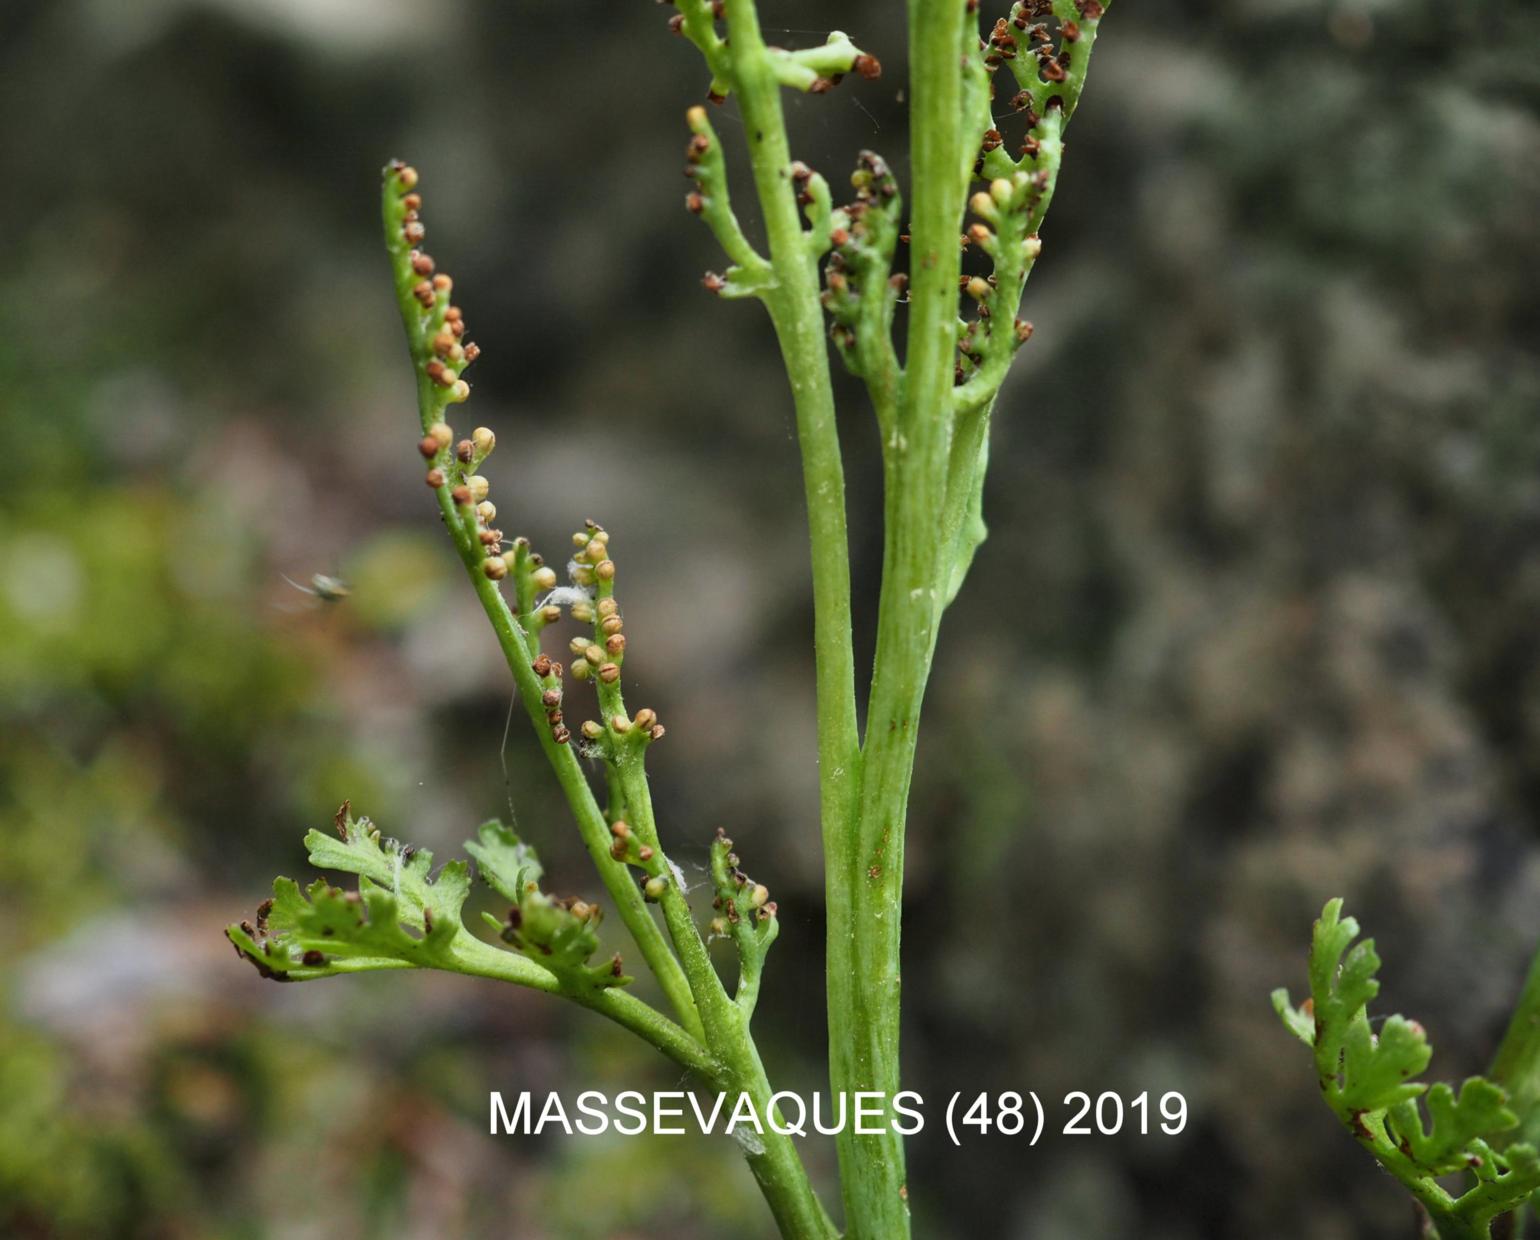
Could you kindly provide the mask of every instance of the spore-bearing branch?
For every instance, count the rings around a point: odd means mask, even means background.
[[[974,194],[968,202],[977,219],[963,240],[989,259],[990,274],[966,279],[961,289],[976,306],[975,318],[961,323],[954,407],[959,414],[985,408],[998,392],[1016,350],[1032,336],[1032,324],[1017,318],[1023,290],[1042,246],[1038,231],[1052,200],[1064,151],[1063,132],[1079,101],[1091,51],[1106,5],[1098,0],[1019,0],[966,57],[965,86],[982,135],[972,175],[989,180],[986,192]],[[996,119],[997,73],[1005,65],[1018,87],[1000,119]],[[1026,132],[1013,158],[999,125],[1020,122]]]
[[[823,304],[833,321],[830,335],[848,370],[865,380],[883,432],[891,431],[900,395],[902,373],[893,340],[893,318],[907,286],[907,275],[891,273],[899,234],[903,201],[895,178],[882,157],[871,151],[862,151],[850,181],[857,194],[853,202],[832,212],[828,223],[829,257],[825,267]]]
[[[617,573],[608,532],[592,521],[574,535],[568,586],[559,587],[557,574],[520,538],[505,550],[486,480],[474,471],[496,443],[489,430],[457,442],[443,415],[447,402],[468,397],[453,343],[442,353],[428,346],[446,324],[464,322],[448,303],[447,277],[422,289],[402,283],[416,278],[426,256],[406,249],[423,238],[414,170],[395,164],[387,170],[384,193],[387,243],[397,276],[398,297],[417,369],[424,437],[419,445],[442,515],[496,634],[537,734],[570,803],[591,857],[633,938],[674,1005],[693,1055],[718,1087],[743,1091],[764,1114],[772,1093],[747,1028],[749,1004],[735,1003],[719,979],[683,889],[682,873],[662,849],[645,770],[645,750],[666,735],[653,710],[627,711],[620,682],[628,642],[613,586]],[[547,973],[559,958],[561,990],[592,1006],[626,980],[617,962],[595,967],[585,963],[598,908],[584,901],[558,900],[510,887],[512,907],[506,920],[496,923],[503,941],[531,955],[547,953]],[[748,1161],[785,1235],[830,1240],[834,1230],[811,1188],[790,1135],[772,1128]],[[593,682],[603,719],[586,723],[576,744],[565,718],[565,668],[540,648],[540,630],[560,619],[563,605],[591,631],[573,642],[572,680]],[[770,269],[748,246],[731,215],[720,164],[707,145],[701,211],[743,260],[742,279],[762,278]],[[602,762],[611,796],[610,814],[601,811],[574,751]],[[654,1030],[656,1044],[686,1063],[663,1031]],[[665,941],[649,911],[659,904],[668,936]],[[511,609],[500,587],[511,579],[515,606]],[[616,1018],[637,1026],[632,1009],[623,1006]],[[718,56],[722,50],[703,36],[700,41]]]
[[[610,857],[610,829],[571,747],[572,736],[561,709],[565,668],[540,649],[540,631],[561,618],[561,607],[550,600],[559,578],[522,537],[505,549],[488,480],[475,471],[497,443],[490,429],[482,428],[458,442],[445,417],[449,405],[469,398],[454,345],[463,335],[464,315],[448,301],[453,281],[434,271],[434,262],[420,247],[424,237],[417,171],[397,161],[386,169],[382,197],[385,238],[395,277],[398,301],[415,366],[423,437],[418,447],[428,466],[426,481],[434,491],[442,517],[496,634],[526,710],[571,807],[588,850],[626,926],[687,1030],[703,1038],[704,1029],[691,982],[655,923],[626,866]],[[515,607],[511,609],[500,586],[511,581]]]

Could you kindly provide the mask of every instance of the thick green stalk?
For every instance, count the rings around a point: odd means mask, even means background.
[[[857,1047],[848,1020],[859,1004],[859,918],[846,877],[855,861],[853,828],[861,760],[855,699],[848,541],[843,470],[819,286],[817,256],[802,225],[791,181],[791,159],[779,92],[751,0],[727,0],[734,70],[733,84],[742,111],[776,284],[764,295],[780,345],[795,404],[809,523],[813,584],[821,825],[826,865],[827,958],[826,965],[831,1086],[837,1093],[857,1076]],[[852,1236],[862,1224],[847,1192],[845,1217]],[[841,1138],[841,1168],[845,1176],[848,1141]]]
[[[803,229],[791,183],[791,159],[778,89],[751,0],[728,0],[727,9],[734,59],[734,81],[750,146],[755,182],[767,234],[775,286],[764,294],[777,335],[794,399],[808,513],[812,564],[821,804],[825,838],[841,834],[851,820],[860,758],[854,686],[850,574],[844,476],[820,294],[817,258]]]
[[[958,119],[964,114],[960,52],[966,9],[951,0],[915,0],[910,4],[912,210],[908,355],[896,427],[884,440],[885,534],[883,578],[855,845],[838,859],[857,940],[850,1008],[830,1017],[846,1053],[836,1056],[836,1091],[874,1090],[890,1097],[899,1090],[900,940],[905,823],[921,705],[930,665],[942,585],[937,517],[944,509],[950,442],[960,254],[957,242],[971,156]],[[902,1138],[890,1131],[878,1136],[841,1135],[840,1148],[849,1235],[882,1240],[908,1235],[909,1219]]]

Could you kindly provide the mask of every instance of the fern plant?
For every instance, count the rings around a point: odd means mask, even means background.
[[[1525,1204],[1540,1187],[1540,1114],[1536,1066],[1540,1059],[1540,973],[1532,974],[1493,1067],[1493,1080],[1476,1075],[1459,1086],[1418,1081],[1433,1053],[1422,1025],[1398,1015],[1371,1022],[1367,1006],[1378,995],[1380,961],[1372,939],[1353,944],[1360,931],[1356,919],[1342,916],[1342,899],[1332,899],[1315,925],[1309,963],[1310,995],[1296,1008],[1285,988],[1273,992],[1273,1005],[1287,1028],[1312,1049],[1323,1100],[1358,1142],[1416,1198],[1429,1234],[1443,1240],[1487,1240],[1496,1220],[1504,1219],[1508,1235],[1520,1234]]]
[[[1012,359],[1033,331],[1017,314],[1032,267],[1105,5],[1099,0],[1020,0],[981,35],[978,0],[911,0],[908,9],[910,133],[908,202],[882,156],[860,153],[842,206],[825,177],[793,158],[780,92],[827,93],[847,77],[877,79],[882,66],[839,31],[818,46],[792,51],[766,44],[753,0],[678,0],[669,27],[700,49],[711,103],[736,100],[764,230],[757,245],[739,225],[730,200],[724,148],[702,105],[687,110],[687,207],[710,227],[731,265],[703,281],[720,298],[760,300],[778,338],[796,411],[811,541],[822,842],[825,850],[830,1087],[836,1095],[899,1093],[899,946],[906,810],[921,707],[942,614],[957,594],[984,533],[982,498],[992,408]],[[706,934],[730,939],[739,959],[735,985],[724,985],[653,812],[645,758],[666,733],[654,710],[627,706],[622,681],[628,642],[609,532],[593,522],[576,531],[565,577],[523,538],[506,538],[482,466],[497,442],[489,427],[461,435],[451,422],[471,392],[463,373],[477,355],[450,280],[427,253],[418,171],[397,161],[384,172],[382,223],[415,374],[425,478],[610,901],[663,995],[664,1011],[630,994],[627,961],[597,959],[599,904],[548,893],[534,849],[501,823],[485,823],[468,846],[477,876],[509,905],[478,937],[460,919],[473,871],[455,860],[434,875],[429,854],[394,842],[343,806],[332,831],[306,837],[316,867],[357,877],[356,891],[280,879],[254,920],[229,928],[235,947],[268,977],[296,981],[378,969],[433,968],[507,981],[570,998],[642,1036],[710,1088],[749,1097],[767,1119],[774,1099],[750,1028],[762,970],[778,928],[776,905],[720,831],[711,843],[712,908]],[[844,479],[831,373],[831,350],[864,383],[881,432],[886,542],[865,726],[858,716]],[[909,1189],[897,1126],[881,1123],[873,1136],[845,1124],[838,1138],[845,1235],[883,1240],[909,1235]],[[789,1137],[770,1124],[744,1151],[783,1236],[838,1235]],[[570,621],[581,627],[556,656],[544,648],[545,630]],[[569,723],[578,691],[591,718]]]

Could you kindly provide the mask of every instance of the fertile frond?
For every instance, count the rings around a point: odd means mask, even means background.
[[[713,908],[717,914],[712,923],[713,937],[730,937],[738,951],[740,967],[737,1001],[750,1015],[756,1002],[764,958],[779,932],[776,903],[770,899],[768,889],[744,873],[733,843],[719,827],[711,846],[710,865],[714,892]]]
[[[602,919],[602,908],[577,898],[555,898],[540,889],[539,883],[543,870],[533,849],[502,823],[494,821],[482,824],[476,841],[467,842],[467,850],[476,858],[481,879],[511,904],[504,921],[485,913],[485,921],[497,931],[503,941],[552,972],[569,987],[602,987],[628,985],[633,979],[623,973],[619,954],[601,965],[588,964],[599,945],[596,929]]]

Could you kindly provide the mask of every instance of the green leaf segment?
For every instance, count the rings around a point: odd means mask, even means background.
[[[450,861],[434,876],[431,853],[384,838],[368,819],[353,819],[346,804],[337,814],[335,834],[312,830],[305,838],[312,865],[358,878],[356,890],[346,891],[322,878],[303,890],[291,878],[276,879],[272,898],[260,905],[255,918],[226,929],[232,944],[265,975],[281,981],[302,981],[337,975],[387,969],[428,968],[496,979],[566,996],[639,1033],[683,1066],[715,1080],[722,1067],[679,1026],[619,989],[630,980],[618,972],[618,959],[598,968],[585,963],[598,945],[589,924],[595,916],[548,898],[537,889],[540,867],[532,852],[496,823],[484,827],[474,849],[486,857],[489,836],[500,851],[480,869],[481,878],[501,894],[509,869],[498,864],[516,848],[525,859],[521,907],[532,905],[542,911],[541,927],[509,951],[479,940],[464,927],[460,916],[471,887],[470,867],[463,860]]]
[[[1433,1234],[1444,1240],[1486,1240],[1495,1219],[1521,1209],[1540,1186],[1540,1155],[1530,1143],[1507,1143],[1520,1121],[1501,1086],[1483,1077],[1467,1078],[1457,1092],[1447,1083],[1428,1084],[1414,1079],[1427,1068],[1432,1052],[1422,1026],[1397,1014],[1386,1018],[1375,1031],[1367,1006],[1378,995],[1380,962],[1372,940],[1357,942],[1359,927],[1354,918],[1342,916],[1342,900],[1329,901],[1315,925],[1309,967],[1310,997],[1295,1008],[1286,989],[1275,990],[1272,1004],[1288,1029],[1312,1049],[1323,1099],[1347,1129],[1423,1205]],[[1438,1181],[1455,1175],[1461,1181],[1453,1191]]]

